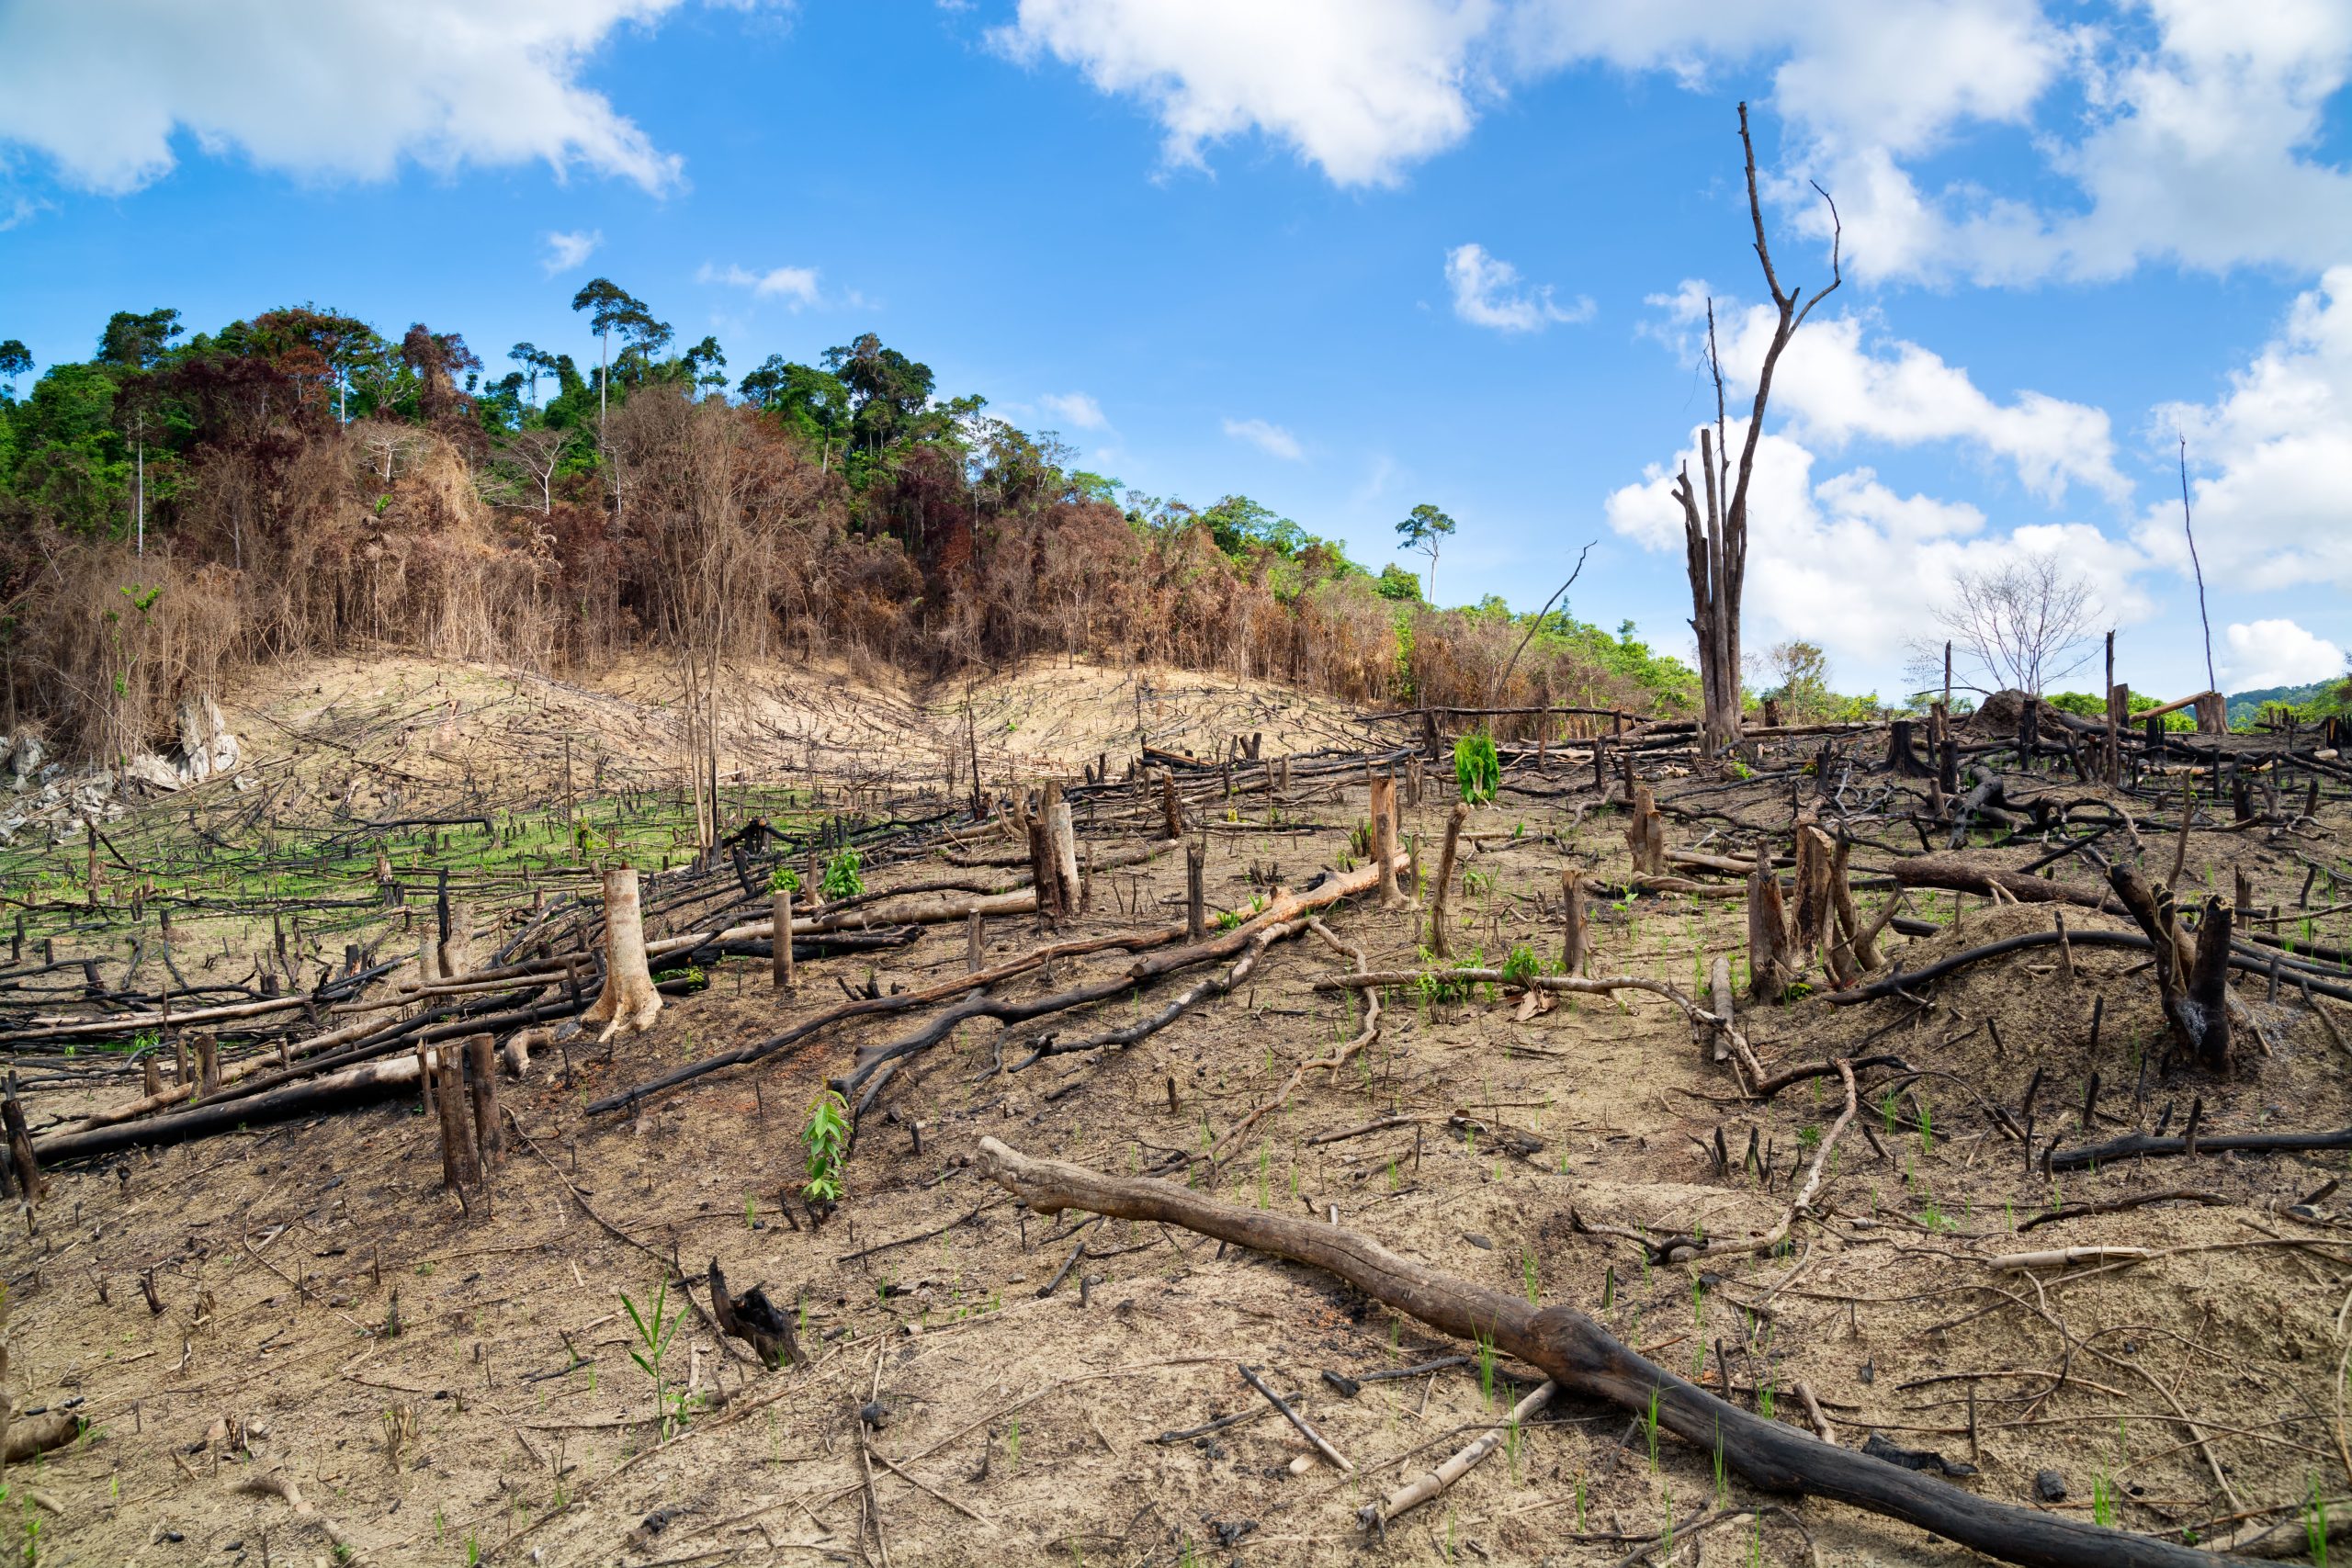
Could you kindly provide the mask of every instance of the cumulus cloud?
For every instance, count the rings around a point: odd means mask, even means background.
[[[132,191],[167,174],[175,165],[175,138],[185,134],[208,154],[239,154],[259,166],[305,176],[386,179],[408,160],[436,169],[544,162],[560,173],[581,167],[662,192],[679,183],[682,165],[582,78],[593,55],[620,28],[655,22],[682,0],[531,0],[485,6],[473,0],[216,0],[196,6],[167,0],[123,0],[112,5],[28,5],[0,7],[0,141],[35,153],[67,185],[112,195]]]
[[[2352,78],[2352,9],[2338,0],[2145,0],[2064,7],[2052,0],[1809,0],[1805,5],[1724,6],[1713,0],[1646,0],[1639,6],[1555,0],[1025,0],[996,39],[1017,59],[1052,58],[1080,70],[1101,91],[1140,100],[1160,123],[1170,161],[1198,165],[1210,144],[1254,130],[1290,147],[1341,186],[1386,184],[1470,135],[1481,106],[1545,74],[1598,64],[1707,90],[1770,73],[1768,105],[1783,122],[1782,167],[1766,177],[1810,231],[1826,234],[1826,218],[1804,182],[1816,176],[1839,197],[1850,264],[1866,276],[2000,282],[2115,276],[2152,259],[2217,271],[2249,264],[2319,269],[2352,253],[2352,172],[2331,149],[2328,106]],[[1935,155],[1986,128],[2023,132],[2033,155],[2006,189],[1932,173]]]
[[[1108,422],[1097,400],[1084,391],[1062,394],[1049,393],[1039,397],[1040,403],[1069,426],[1080,430],[1101,430],[1108,427]]]
[[[1792,341],[1777,368],[1770,411],[1804,440],[1832,450],[1861,439],[1905,446],[1948,442],[2007,463],[2029,492],[2053,501],[2079,483],[2117,502],[2128,498],[2132,486],[2116,467],[2110,419],[2103,410],[2028,390],[2003,403],[1978,388],[1969,372],[1915,343],[1870,334],[1861,317],[1815,317]],[[1716,300],[1718,334],[1727,385],[1736,400],[1748,401],[1777,319],[1772,307]],[[1690,279],[1671,295],[1653,297],[1650,303],[1663,309],[1663,334],[1689,357],[1703,353],[1707,286]]]
[[[1098,91],[1141,99],[1161,125],[1165,157],[1173,164],[1202,166],[1206,146],[1255,130],[1285,145],[1341,186],[1394,185],[1407,166],[1460,142],[1473,127],[1470,50],[1498,13],[1494,0],[1020,0],[1014,21],[992,34],[1000,49],[1025,62],[1048,55],[1082,72]]]
[[[784,265],[758,272],[732,264],[721,269],[707,263],[696,273],[696,282],[706,285],[717,285],[746,290],[756,299],[782,299],[794,311],[820,302],[819,271],[814,268]]]
[[[2000,533],[1974,505],[1895,491],[1866,466],[1815,478],[1819,456],[1789,435],[1769,433],[1760,440],[1749,498],[1750,538],[1744,606],[1754,626],[1815,643],[1848,669],[1889,671],[1946,599],[1956,572],[1989,570],[2021,558],[2055,553],[2087,580],[2107,625],[2129,625],[2146,616],[2152,607],[2132,579],[2149,564],[2140,553],[2085,523],[2032,524]],[[1672,466],[1652,465],[1641,481],[1616,490],[1606,501],[1605,516],[1613,531],[1650,550],[1679,554],[1683,547],[1682,514],[1671,491]],[[1758,628],[1746,640],[1759,648],[1770,639]],[[1744,439],[1745,423],[1731,427],[1734,445]],[[1681,459],[1698,468],[1695,447]]]
[[[2308,631],[2293,620],[2280,618],[2230,625],[2226,629],[2228,682],[2238,690],[2301,685],[2342,675],[2346,668],[2345,649]]]
[[[578,267],[603,244],[602,231],[550,231],[544,236],[547,251],[542,262],[543,269],[551,276]]]
[[[2169,404],[2155,410],[2150,434],[2165,446],[2185,435],[2191,469],[2204,470],[2192,485],[2192,513],[2203,569],[2222,580],[2260,589],[2321,581],[2352,589],[2352,528],[2346,525],[2346,497],[2352,494],[2352,265],[2332,268],[2290,307],[2281,332],[2232,378],[2227,393],[2210,404]],[[2135,533],[2143,548],[2184,570],[2189,563],[2178,502],[2151,504]]]
[[[1228,437],[1247,443],[1275,457],[1289,461],[1304,460],[1304,449],[1295,436],[1285,428],[1257,418],[1239,420],[1227,418],[1223,421],[1223,431]]]
[[[1473,324],[1509,333],[1532,333],[1555,323],[1587,321],[1595,313],[1593,301],[1581,296],[1571,308],[1557,305],[1551,286],[1530,287],[1522,284],[1515,265],[1487,254],[1478,243],[1465,243],[1447,252],[1445,271],[1457,317]]]

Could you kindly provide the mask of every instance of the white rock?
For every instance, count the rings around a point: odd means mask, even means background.
[[[18,737],[6,753],[6,769],[12,788],[20,792],[26,789],[41,768],[44,754],[40,740],[29,732]]]
[[[143,753],[129,760],[124,766],[125,776],[162,791],[175,792],[181,788],[184,782],[181,771],[152,753]]]
[[[227,728],[218,705],[210,694],[182,697],[177,709],[180,743],[177,767],[185,782],[198,782],[235,770],[242,751],[235,737]]]

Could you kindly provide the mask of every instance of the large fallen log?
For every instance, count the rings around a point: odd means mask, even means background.
[[[1890,869],[1898,886],[1939,888],[1993,897],[1996,887],[2018,903],[2062,903],[2121,914],[2124,908],[2105,889],[2084,889],[2056,881],[1984,866],[1956,854],[1934,853],[1897,859]]]
[[[494,1013],[463,1014],[413,1020],[400,1032],[312,1062],[256,1075],[232,1091],[202,1100],[179,1111],[115,1123],[86,1122],[69,1132],[53,1133],[35,1145],[41,1160],[90,1157],[127,1147],[170,1143],[234,1129],[241,1125],[283,1120],[379,1099],[401,1086],[397,1079],[370,1080],[350,1076],[387,1061],[413,1060],[413,1048],[486,1032],[500,1032],[570,1016],[579,1010],[580,1003],[561,1000]]]
[[[35,1144],[42,1164],[92,1156],[135,1145],[173,1142],[378,1100],[418,1086],[418,1055],[413,1051],[388,1059],[369,1062],[322,1077],[241,1099],[221,1100],[141,1121],[53,1134]]]
[[[1893,972],[1849,989],[1827,993],[1821,998],[1834,1007],[1853,1005],[1896,994],[1973,964],[2015,952],[2065,943],[2077,948],[2099,946],[2152,952],[2155,944],[2143,933],[2106,930],[2070,930],[2063,935],[2054,930],[2019,933],[1955,953],[1914,969],[1903,969],[1899,957]],[[2330,983],[2290,970],[2290,976],[2316,994],[2352,1003],[2352,985]],[[2262,959],[2233,951],[2227,955],[2230,968],[2267,977],[2271,965]]]
[[[1034,1159],[989,1136],[979,1144],[978,1169],[1044,1213],[1077,1209],[1114,1217],[1168,1224],[1327,1270],[1385,1303],[1452,1336],[1489,1345],[1541,1369],[1567,1393],[1598,1398],[1654,1420],[1764,1490],[1823,1497],[1896,1518],[1996,1558],[2041,1568],[2211,1568],[2225,1560],[2179,1544],[1982,1498],[1947,1483],[1836,1445],[1721,1400],[1636,1354],[1584,1314],[1567,1306],[1544,1307],[1441,1273],[1339,1226],[1221,1202],[1169,1181],[1109,1176],[1068,1163]]]

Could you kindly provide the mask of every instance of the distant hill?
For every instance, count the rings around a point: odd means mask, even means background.
[[[2229,694],[2226,699],[2229,723],[2233,727],[2252,723],[2265,704],[2301,705],[2314,700],[2327,688],[2337,682],[2332,679],[2299,686],[2279,686],[2253,690]]]

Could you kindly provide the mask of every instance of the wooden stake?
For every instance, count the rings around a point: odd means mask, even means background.
[[[1188,844],[1186,848],[1187,905],[1187,926],[1188,941],[1197,942],[1204,937],[1205,929],[1204,889],[1204,845]]]

